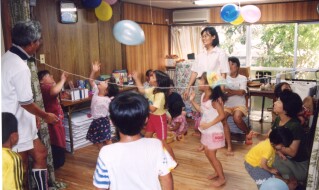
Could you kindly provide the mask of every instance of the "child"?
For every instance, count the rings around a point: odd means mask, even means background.
[[[257,185],[258,190],[264,181],[265,182],[269,178],[271,178],[279,174],[277,169],[272,167],[272,165],[275,159],[275,149],[281,149],[282,146],[289,147],[292,142],[293,138],[292,134],[288,128],[280,127],[280,128],[273,129],[269,135],[269,138],[259,143],[251,149],[249,151],[245,157],[245,167],[250,176],[253,178]]]
[[[166,112],[165,108],[167,107],[167,101],[169,89],[168,88],[170,85],[170,80],[169,76],[165,73],[159,70],[155,70],[150,77],[150,81],[151,88],[144,89],[136,71],[133,75],[133,77],[140,93],[145,95],[145,96],[149,101],[150,105],[149,106],[150,112],[148,121],[146,126],[146,130],[145,137],[151,138],[155,132],[158,139],[162,140],[164,146],[169,152],[171,156],[175,159],[175,157],[172,148],[166,143],[167,133],[167,121]]]
[[[100,71],[100,63],[96,61],[92,64],[92,69],[89,82],[92,87],[94,93],[92,98],[91,105],[91,113],[93,117],[93,120],[91,124],[87,133],[86,139],[90,140],[92,143],[96,144],[100,150],[104,145],[104,143],[108,145],[112,143],[111,138],[111,127],[109,119],[109,105],[113,97],[117,95],[119,91],[114,78],[109,79],[105,81],[99,81],[97,85],[94,80],[94,79],[97,72]]]
[[[63,122],[64,118],[64,114],[59,101],[58,96],[62,88],[68,77],[67,73],[63,72],[61,75],[61,79],[57,84],[53,77],[48,70],[43,70],[38,72],[38,78],[40,82],[40,86],[42,94],[45,110],[46,112],[50,112],[55,114],[59,119],[55,124],[48,124],[51,145],[53,160],[54,168],[57,169],[64,165],[65,159],[65,152],[66,144],[65,135],[65,131]]]
[[[172,121],[172,117],[170,111],[171,110],[174,103],[177,102],[181,102],[182,104],[182,111],[183,109],[184,111],[185,105],[181,96],[181,95],[173,91],[174,87],[174,83],[173,80],[170,79],[170,88],[168,94],[168,99],[167,97],[168,102],[167,104],[168,108],[167,115],[168,125],[170,126]],[[183,111],[183,114],[187,115],[186,114],[186,113],[187,112]]]
[[[186,115],[182,113],[182,111],[184,104],[182,101],[176,101],[169,109],[170,114],[172,118],[172,122],[171,122],[169,130],[174,132],[176,134],[176,138],[178,141],[183,139],[185,134],[187,134],[188,124],[186,120]]]
[[[224,185],[226,181],[221,163],[216,157],[217,149],[225,146],[225,138],[224,133],[223,126],[221,122],[224,118],[225,114],[222,106],[219,100],[225,101],[226,97],[221,90],[221,87],[219,86],[221,79],[217,74],[213,73],[207,74],[205,71],[200,78],[199,83],[199,90],[203,92],[201,99],[201,105],[198,105],[195,101],[195,93],[193,90],[190,96],[190,101],[197,111],[201,112],[202,116],[199,129],[201,133],[201,142],[204,146],[205,154],[215,170],[215,174],[208,176],[208,179],[217,179],[212,185],[216,187]]]
[[[114,98],[114,99],[110,104],[110,117],[112,122],[118,130],[120,135],[120,141],[111,145],[103,147],[100,151],[93,179],[94,186],[100,189],[119,189],[142,190],[160,190],[162,185],[162,189],[173,190],[173,180],[171,170],[176,167],[176,163],[169,154],[158,139],[142,138],[140,133],[146,122],[149,115],[149,105],[147,100],[141,95],[131,92],[123,92]]]
[[[145,76],[145,82],[143,84],[144,88],[150,88],[151,86],[150,82],[150,78],[153,73],[153,71],[154,70],[150,69],[146,71]]]
[[[18,190],[23,189],[22,185],[23,181],[23,168],[21,159],[19,155],[11,150],[13,145],[17,144],[19,138],[18,131],[18,123],[16,117],[11,113],[6,112],[2,112],[2,185],[2,189],[5,190],[14,190],[12,189]]]

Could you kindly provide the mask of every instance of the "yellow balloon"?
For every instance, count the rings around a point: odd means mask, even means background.
[[[103,0],[99,6],[95,8],[95,14],[99,20],[103,21],[107,21],[111,19],[112,15],[112,9],[110,5],[104,1]]]
[[[231,22],[230,23],[234,25],[238,25],[242,24],[244,20],[242,16],[240,14],[237,19]]]

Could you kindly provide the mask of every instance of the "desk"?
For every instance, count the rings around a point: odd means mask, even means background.
[[[70,148],[72,154],[74,152],[73,143],[73,133],[71,117],[73,112],[76,111],[84,110],[85,109],[90,108],[91,101],[92,97],[87,97],[89,98],[86,98],[74,101],[66,100],[61,100],[61,104],[64,109],[66,109],[67,114],[68,118],[69,130],[70,144]],[[137,88],[133,86],[132,87],[128,86],[130,87],[121,87],[119,88],[119,92],[132,91],[132,90],[136,92]]]
[[[248,93],[250,100],[250,108],[251,106],[251,96],[258,96],[262,97],[262,102],[261,117],[260,122],[263,122],[263,114],[265,113],[263,113],[265,101],[265,97],[272,99],[273,99],[273,104],[276,100],[274,92],[274,89],[270,90],[260,90],[259,86],[258,88],[249,87],[249,95]]]

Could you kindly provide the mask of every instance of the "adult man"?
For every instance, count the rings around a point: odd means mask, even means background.
[[[245,76],[241,75],[238,73],[240,66],[240,62],[238,58],[236,57],[229,57],[228,60],[230,68],[230,74],[226,76],[227,84],[225,90],[226,95],[227,93],[228,99],[224,104],[225,118],[222,124],[228,126],[227,119],[229,116],[233,116],[234,122],[240,130],[241,129],[246,135],[246,144],[252,144],[252,140],[250,135],[249,134],[249,129],[243,119],[244,116],[247,116],[248,112],[248,110],[246,106],[246,101],[245,97],[247,85],[247,79]]]
[[[36,116],[41,118],[48,123],[53,123],[59,120],[53,113],[47,113],[40,109],[33,101],[33,95],[31,87],[31,74],[26,62],[37,50],[41,44],[41,27],[39,22],[35,21],[25,21],[23,22],[18,22],[12,30],[12,38],[13,44],[9,51],[8,51],[2,56],[1,67],[2,101],[2,112],[9,112],[14,114],[18,121],[19,141],[12,149],[21,155],[25,172],[27,171],[28,161],[28,154],[32,157],[34,161],[32,172],[32,175],[37,183],[39,189],[47,189],[47,162],[46,164],[47,151],[45,147],[38,138],[37,133],[38,130],[36,126]]]

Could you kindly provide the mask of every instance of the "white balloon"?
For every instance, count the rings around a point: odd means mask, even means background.
[[[113,34],[117,41],[118,41],[123,44],[128,45],[137,45],[141,44],[145,41],[145,37],[144,32],[140,26],[136,22],[129,20],[123,20],[116,23],[113,28]]]

